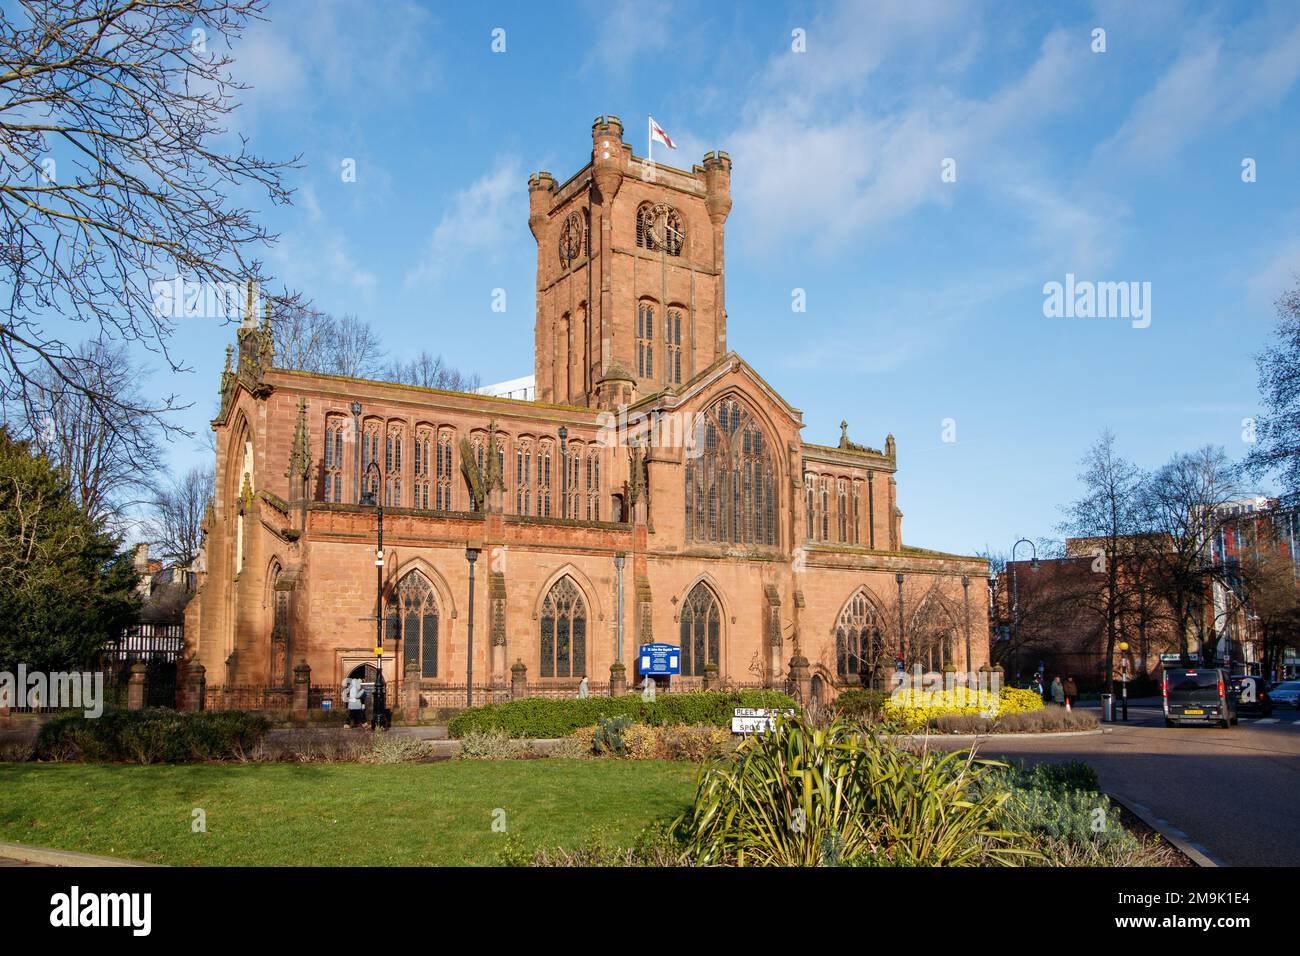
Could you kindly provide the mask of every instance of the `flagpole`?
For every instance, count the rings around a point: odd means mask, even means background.
[[[648,145],[647,154],[647,159],[650,165],[651,174],[653,174],[653,122],[652,118],[648,113],[647,122]]]

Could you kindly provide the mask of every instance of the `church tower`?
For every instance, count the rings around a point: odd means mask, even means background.
[[[710,152],[688,172],[634,156],[617,116],[600,116],[593,122],[591,162],[563,185],[546,171],[530,176],[530,228],[538,244],[535,370],[538,402],[609,408],[687,382],[726,352],[726,318],[724,288],[724,225],[730,209],[730,158],[726,152]]]

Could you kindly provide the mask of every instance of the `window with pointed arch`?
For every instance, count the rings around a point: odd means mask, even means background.
[[[372,474],[368,474],[371,465],[379,461],[380,445],[380,426],[378,422],[372,422],[364,425],[362,439],[362,481],[363,495],[377,496],[376,477]]]
[[[342,499],[344,456],[344,441],[346,422],[342,417],[329,417],[326,422],[324,438],[323,481],[324,500],[328,502],[340,503]]]
[[[570,576],[565,575],[552,586],[545,599],[541,611],[539,628],[541,676],[563,678],[580,677],[586,674],[587,609],[581,591]]]
[[[585,465],[584,484],[586,507],[586,521],[600,521],[600,492],[601,488],[600,465],[600,449],[593,447],[587,455]]]
[[[432,466],[430,455],[435,446],[431,429],[424,427],[418,427],[413,444],[413,496],[412,507],[425,510],[430,509],[432,483],[430,477]]]
[[[548,440],[542,440],[539,444],[537,453],[536,466],[537,491],[536,498],[536,515],[540,517],[551,517],[551,487],[552,443]]]
[[[861,481],[854,481],[852,487],[852,503],[851,526],[852,543],[856,545],[860,543],[860,528],[861,524],[860,517]]]
[[[667,382],[679,385],[682,381],[682,311],[680,307],[673,306],[668,309],[665,326],[666,362],[665,374]]]
[[[702,415],[703,446],[698,455],[688,458],[685,470],[685,529],[688,542],[772,546],[776,543],[775,479],[770,444],[752,411],[739,399],[728,397],[719,400]]]
[[[385,507],[400,507],[402,503],[401,488],[403,438],[400,428],[390,427],[386,437],[385,450]]]
[[[884,641],[875,610],[865,595],[859,591],[850,600],[841,613],[836,630],[837,675],[846,679],[861,679],[864,675],[869,677],[879,658],[884,652]]]
[[[389,638],[397,641],[402,649],[402,662],[403,672],[407,663],[414,661],[419,665],[419,673],[422,678],[434,678],[438,677],[439,651],[439,613],[435,591],[426,577],[418,571],[409,571],[398,583],[389,601],[388,625]]]
[[[848,486],[846,480],[838,480],[837,485],[837,511],[838,539],[840,543],[849,543],[848,516],[849,512],[848,505]]]
[[[532,475],[533,453],[531,442],[525,439],[520,441],[516,444],[515,455],[515,479],[516,515],[526,515],[530,514],[532,491]]]
[[[435,469],[435,509],[439,511],[452,511],[452,461],[454,434],[450,429],[444,429],[439,432],[436,452]]]
[[[719,665],[720,657],[721,612],[716,596],[708,586],[701,582],[693,587],[683,604],[679,617],[680,627],[681,674],[693,676],[703,676],[707,664]]]
[[[639,302],[636,331],[637,353],[637,373],[639,377],[654,378],[654,339],[655,303],[649,300]]]
[[[567,509],[563,512],[562,517],[577,521],[581,514],[581,505],[584,495],[582,483],[582,465],[586,451],[585,446],[576,442],[569,442],[567,448],[567,460],[565,464],[567,471],[567,478],[565,490],[567,497]]]

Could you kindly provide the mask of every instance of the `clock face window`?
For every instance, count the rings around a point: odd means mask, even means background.
[[[575,260],[582,257],[585,253],[586,241],[586,225],[582,216],[576,212],[569,215],[565,221],[561,231],[559,243],[559,258],[566,268]]]
[[[637,211],[637,246],[656,251],[662,251],[672,256],[680,256],[684,241],[684,232],[680,214],[675,208],[663,203],[654,204],[645,203]]]

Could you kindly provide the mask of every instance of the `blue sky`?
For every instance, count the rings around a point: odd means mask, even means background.
[[[727,225],[729,343],[805,414],[804,440],[833,444],[844,417],[855,440],[878,446],[895,433],[905,542],[959,552],[1052,533],[1060,504],[1076,494],[1076,461],[1104,427],[1115,431],[1121,452],[1147,467],[1207,442],[1243,455],[1242,419],[1258,412],[1253,356],[1272,332],[1274,300],[1300,271],[1300,9],[1294,3],[980,4],[919,0],[777,4],[729,3],[416,4],[272,1],[268,17],[236,46],[236,75],[251,85],[234,125],[261,155],[302,158],[295,205],[265,213],[280,242],[265,255],[272,273],[331,312],[367,318],[396,357],[428,349],[492,382],[532,373],[535,244],[527,228],[527,174],[544,168],[563,181],[588,160],[593,116],[619,114],[639,155],[648,112],[678,141],[675,154],[656,147],[656,158],[687,168],[714,147],[731,152],[735,206]],[[1070,273],[1083,280],[1151,282],[1151,326],[1139,329],[1123,318],[1045,318],[1043,286]],[[231,327],[184,328],[177,344],[195,373],[153,381],[195,403],[185,423],[206,430]],[[201,459],[198,445],[171,449],[177,469]],[[507,312],[491,311],[492,289],[507,290]],[[807,312],[792,312],[792,290],[806,290]],[[1257,181],[1242,182],[1242,159],[1255,160]],[[506,52],[491,52],[493,29],[505,30]],[[941,181],[941,163],[955,159],[956,182]],[[356,182],[342,181],[343,160],[356,160]],[[1095,28],[1105,29],[1105,53],[1093,52]],[[806,52],[793,52],[793,30],[804,30]],[[943,442],[945,418],[955,422],[956,442]]]

